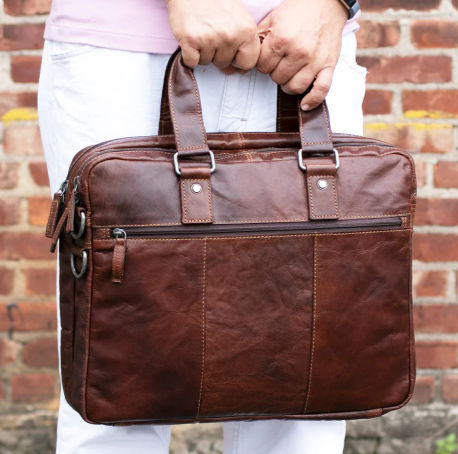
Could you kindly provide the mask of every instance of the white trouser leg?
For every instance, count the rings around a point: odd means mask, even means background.
[[[163,78],[169,56],[111,50],[90,46],[46,41],[44,50],[39,90],[39,120],[52,192],[54,193],[65,178],[73,156],[83,147],[103,141],[123,137],[157,134]],[[276,118],[276,85],[265,75],[252,71],[244,75],[224,76],[215,66],[197,67],[195,73],[202,100],[204,121],[207,131],[269,132],[275,130]],[[225,454],[341,454],[346,427],[343,421],[315,422],[275,420],[264,422],[225,423]],[[127,452],[160,454],[167,453],[170,436],[170,426],[128,426],[114,427],[87,424],[67,403],[62,392],[59,412],[57,454],[119,454]],[[362,99],[364,95],[365,70],[357,66],[354,58],[356,43],[354,34],[344,37],[342,52],[328,99],[332,129],[336,132],[362,134]],[[60,316],[58,312],[58,331],[60,334]]]

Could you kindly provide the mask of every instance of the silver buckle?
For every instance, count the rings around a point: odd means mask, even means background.
[[[75,255],[72,253],[70,253],[70,258],[71,268],[75,278],[79,279],[84,275],[87,270],[87,266],[88,260],[87,251],[83,250],[81,253],[82,261],[82,267],[79,273],[76,269],[75,260]]]
[[[307,170],[305,165],[303,163],[303,151],[301,148],[298,152],[298,160],[299,166],[301,170],[305,171]],[[336,171],[340,166],[340,162],[339,155],[338,151],[334,148],[333,150],[335,159],[335,165]]]
[[[210,172],[213,173],[216,169],[216,164],[214,154],[210,149],[209,152],[211,165]],[[179,168],[178,159],[178,152],[176,152],[173,157],[175,171],[177,175],[181,175],[181,172]]]

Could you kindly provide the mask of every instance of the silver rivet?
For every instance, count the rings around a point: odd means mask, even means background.
[[[191,190],[194,194],[198,194],[202,192],[202,186],[200,184],[196,183],[195,183],[191,185]]]
[[[320,190],[324,190],[327,189],[328,185],[327,181],[323,179],[319,179],[317,182],[317,185]]]

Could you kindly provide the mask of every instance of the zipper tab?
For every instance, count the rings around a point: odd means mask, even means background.
[[[119,228],[114,228],[111,233],[116,237],[116,241],[113,253],[112,270],[112,282],[117,283],[122,283],[124,272],[124,268],[126,249],[126,245],[127,235],[125,231]]]
[[[68,183],[68,180],[65,180],[61,185],[58,191],[54,194],[53,201],[51,207],[46,229],[45,236],[49,238],[53,238],[56,228],[62,214],[65,198],[65,194]]]

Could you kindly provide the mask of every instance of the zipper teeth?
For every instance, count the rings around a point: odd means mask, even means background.
[[[343,221],[327,221],[327,223],[307,223],[295,224],[289,223],[270,225],[261,224],[240,226],[208,226],[208,228],[194,228],[190,226],[182,226],[181,228],[173,227],[168,229],[155,227],[147,229],[127,228],[110,228],[110,236],[116,236],[115,232],[123,231],[129,236],[164,235],[185,234],[183,233],[194,234],[210,234],[251,233],[255,233],[285,231],[301,231],[335,229],[346,229],[364,227],[376,227],[401,226],[402,222],[400,217],[396,218],[378,219],[374,220],[350,222]]]
[[[88,157],[79,167],[76,172],[76,176],[80,176],[80,173],[87,163],[91,160],[97,157],[107,153],[114,152],[121,152],[132,149],[129,147],[125,148],[104,150]],[[375,142],[368,142],[363,144],[359,143],[350,143],[336,144],[335,148],[350,146],[366,146],[375,145],[386,148],[395,148],[391,145],[387,144],[380,144],[374,141]],[[69,169],[68,178],[70,182],[71,173],[84,156],[92,151],[95,151],[96,148],[105,144],[110,141],[108,141],[97,145],[93,146],[80,156],[78,158]],[[175,150],[167,149],[156,148],[152,149],[146,148],[139,148],[138,151],[163,151],[171,153],[175,153]],[[215,156],[215,159],[218,160],[219,156]],[[262,151],[262,149],[258,151]]]

